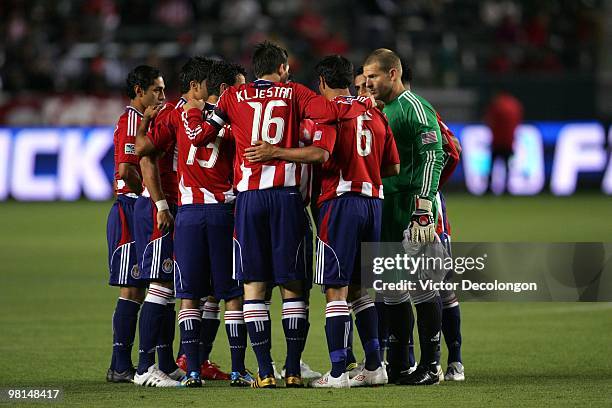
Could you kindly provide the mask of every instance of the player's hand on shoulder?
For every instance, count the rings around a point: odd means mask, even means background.
[[[385,106],[384,102],[380,100],[376,100],[376,102],[375,106],[382,111],[383,110]]]
[[[257,140],[254,145],[250,147],[245,149],[245,153],[244,155],[246,159],[252,162],[263,162],[268,161],[274,159],[274,155],[276,150],[276,147],[265,141]]]
[[[143,114],[144,118],[150,120],[154,119],[162,108],[164,104],[157,104],[159,105],[154,105],[148,106],[145,110]]]
[[[157,211],[157,221],[158,229],[164,233],[168,232],[168,231],[172,230],[174,223],[174,218],[169,210]]]
[[[188,112],[191,108],[196,108],[200,110],[204,110],[203,109],[205,105],[205,101],[201,99],[188,99],[187,103],[183,105],[184,112]]]

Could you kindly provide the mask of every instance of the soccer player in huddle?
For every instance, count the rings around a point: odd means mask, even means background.
[[[266,42],[256,46],[253,56],[253,67],[257,80],[238,87],[231,87],[221,96],[213,113],[206,121],[191,102],[185,107],[189,124],[188,134],[194,146],[205,146],[213,140],[224,125],[230,124],[235,142],[234,183],[238,191],[236,202],[234,236],[235,277],[244,283],[244,318],[253,349],[257,357],[259,369],[253,388],[276,388],[270,351],[271,343],[271,322],[265,303],[266,288],[270,281],[280,285],[283,299],[283,327],[287,344],[285,383],[289,387],[302,387],[300,360],[306,328],[306,307],[303,296],[304,262],[303,258],[304,220],[302,198],[298,190],[300,174],[299,164],[282,160],[276,160],[266,164],[248,162],[244,156],[244,150],[261,140],[283,147],[298,147],[300,121],[308,117],[325,122],[334,122],[340,119],[357,117],[373,104],[365,97],[355,103],[337,104],[326,100],[302,85],[288,82],[289,68],[287,51],[272,43]]]
[[[437,211],[436,194],[445,156],[442,145],[442,139],[435,111],[425,99],[405,89],[402,80],[402,66],[399,57],[391,50],[377,49],[364,62],[364,73],[367,87],[373,96],[385,103],[384,111],[387,115],[397,143],[401,161],[400,175],[384,179],[386,197],[383,212],[382,241],[400,241],[404,239],[413,243],[434,242]],[[418,290],[413,292],[385,298],[386,308],[390,325],[390,333],[396,341],[390,344],[389,366],[390,378],[400,384],[413,385],[426,385],[438,383],[442,373],[437,365],[442,315],[439,292]],[[415,305],[418,317],[417,323],[422,357],[416,370],[410,373],[408,346],[413,319],[410,297]]]
[[[374,108],[357,117],[342,121],[335,125],[317,125],[312,146],[295,149],[279,147],[259,141],[258,146],[247,149],[246,158],[253,162],[273,160],[286,160],[309,163],[324,162],[321,168],[321,193],[318,200],[320,208],[318,229],[316,283],[323,285],[327,300],[325,329],[332,368],[326,375],[310,384],[315,388],[341,388],[387,384],[387,373],[381,362],[379,350],[377,315],[372,298],[360,287],[360,242],[378,241],[380,237],[383,189],[381,176],[391,176],[399,173],[399,158],[391,130],[382,112]],[[319,89],[322,95],[334,103],[342,104],[351,98],[348,88],[353,80],[353,65],[343,57],[335,55],[324,58],[316,67],[319,78]],[[359,374],[349,379],[346,362],[350,321],[347,299],[352,300],[356,324],[366,356],[365,365]]]
[[[133,69],[127,76],[127,93],[131,102],[119,119],[114,134],[114,150],[115,172],[114,179],[116,200],[110,211],[107,224],[108,264],[110,271],[109,285],[120,287],[119,297],[113,316],[113,351],[111,363],[106,379],[110,382],[132,382],[135,373],[131,358],[131,351],[134,340],[140,306],[144,299],[146,283],[139,279],[140,275],[134,242],[135,233],[133,216],[136,199],[143,192],[142,179],[135,147],[136,133],[146,107],[159,105],[165,98],[164,90],[165,86],[161,73],[158,69],[143,64]]]
[[[175,141],[176,135],[170,132],[170,127],[166,126],[166,121],[173,111],[181,109],[186,100],[183,95],[175,104],[169,102],[164,105],[150,106],[145,111],[136,136],[136,150],[139,155],[145,190],[136,202],[135,215],[136,244],[138,249],[141,278],[149,282],[149,288],[141,314],[139,329],[140,339],[139,362],[134,381],[136,385],[160,387],[173,387],[181,385],[178,381],[185,373],[174,362],[172,347],[174,338],[176,314],[174,306],[174,262],[173,227],[177,209],[178,189],[175,156],[176,145]],[[184,95],[189,93],[192,83],[200,83],[204,81],[212,61],[196,57],[190,59],[182,68],[180,73],[181,93]],[[156,347],[159,358],[158,367],[154,367]]]

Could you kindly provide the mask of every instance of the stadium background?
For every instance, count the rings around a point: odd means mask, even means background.
[[[153,406],[205,401],[222,406],[246,403],[323,406],[425,403],[464,405],[541,405],[612,404],[612,362],[609,356],[612,325],[611,304],[463,303],[465,384],[448,384],[432,389],[388,387],[381,389],[320,392],[284,390],[262,393],[225,388],[225,384],[209,382],[204,390],[151,390],[103,383],[110,353],[110,318],[117,291],[106,286],[104,228],[112,194],[109,178],[113,125],[127,102],[121,93],[126,73],[136,64],[148,63],[162,68],[170,97],[177,97],[177,71],[188,56],[198,54],[217,56],[241,62],[248,67],[252,45],[268,37],[288,47],[294,79],[314,87],[313,64],[323,55],[341,52],[358,65],[371,49],[383,46],[396,50],[414,73],[412,88],[431,102],[463,142],[462,165],[449,186],[447,197],[455,241],[609,241],[612,236],[612,125],[612,5],[606,1],[408,1],[390,0],[350,1],[165,0],[21,1],[10,0],[0,3],[0,227],[0,275],[5,286],[0,297],[0,387],[61,386],[65,391],[64,403],[73,405],[148,404]],[[490,133],[482,123],[484,110],[495,90],[508,89],[525,107],[525,123],[517,135],[517,154],[513,162],[511,195],[482,195],[488,170]],[[305,358],[317,370],[327,369],[323,323],[323,299],[313,292],[313,326]],[[229,367],[226,338],[221,330],[212,355],[223,367]],[[284,350],[280,328],[274,325],[274,355],[279,362]],[[249,367],[255,367],[253,356],[249,353]]]

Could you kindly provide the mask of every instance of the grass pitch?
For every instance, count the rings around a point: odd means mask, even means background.
[[[289,407],[396,406],[612,406],[612,304],[605,303],[462,303],[464,354],[467,379],[465,383],[445,383],[436,387],[414,388],[389,386],[373,389],[332,390],[266,390],[232,389],[224,382],[208,382],[203,389],[145,389],[130,384],[112,385],[104,381],[111,354],[111,317],[118,290],[107,286],[105,224],[110,203],[0,203],[0,272],[3,288],[0,297],[0,388],[33,387],[61,387],[65,394],[60,405],[83,406],[205,406],[215,407],[261,405]],[[609,241],[612,237],[612,201],[600,195],[584,195],[567,198],[544,196],[533,198],[482,198],[449,194],[447,198],[455,241]],[[314,288],[312,296],[310,336],[304,358],[313,368],[323,372],[329,367],[324,332],[324,297]],[[273,355],[281,366],[285,348],[279,321],[279,302],[276,298],[273,307]],[[225,331],[222,326],[211,357],[224,368],[230,367]],[[247,354],[247,364],[252,370],[257,366],[250,350]],[[356,340],[357,358],[362,355]],[[28,405],[20,401],[16,406]]]

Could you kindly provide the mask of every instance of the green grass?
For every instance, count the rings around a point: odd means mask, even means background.
[[[62,405],[83,406],[174,406],[205,405],[213,407],[261,405],[292,407],[297,406],[432,406],[565,406],[612,405],[612,360],[609,355],[612,336],[612,305],[604,303],[463,303],[464,358],[468,380],[464,384],[446,383],[436,387],[414,388],[391,386],[374,389],[333,390],[270,390],[230,389],[226,383],[209,382],[200,390],[167,390],[139,388],[129,384],[111,385],[103,382],[111,351],[111,317],[117,293],[106,285],[105,224],[110,203],[91,203],[87,202],[46,204],[0,203],[0,272],[3,287],[0,297],[0,387],[63,387],[65,395]],[[448,195],[448,203],[456,241],[610,241],[612,229],[612,206],[609,198],[592,194],[562,199],[548,196],[533,198],[478,198],[461,195]],[[315,290],[312,294],[312,328],[304,359],[320,372],[329,369],[323,327],[323,297]],[[280,362],[284,353],[282,330],[278,324],[279,304],[277,300],[273,306],[274,358]],[[229,365],[226,336],[221,328],[213,352],[214,360],[227,369]],[[248,351],[248,367],[255,368],[254,356]]]

